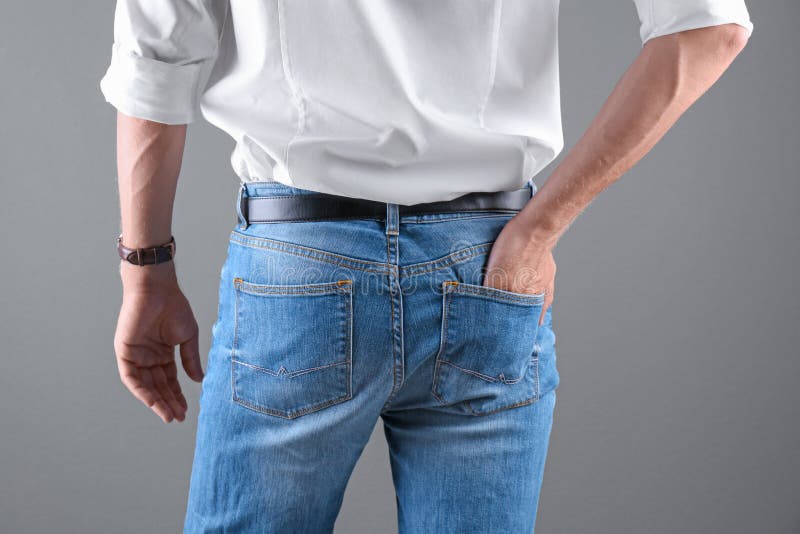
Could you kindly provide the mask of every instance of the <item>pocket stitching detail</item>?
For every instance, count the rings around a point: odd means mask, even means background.
[[[517,383],[524,378],[524,374],[515,379],[506,379],[502,373],[497,377],[493,377],[479,372],[462,367],[449,360],[440,359],[441,363],[449,365],[463,372],[492,383],[502,383],[510,385]]]
[[[347,359],[340,361],[315,367],[296,370],[296,371],[287,372],[284,366],[277,370],[277,371],[245,362],[232,358],[232,361],[237,364],[247,367],[255,371],[272,376],[282,376],[290,378],[311,372],[320,370],[341,365],[349,363]]]
[[[290,412],[285,412],[267,408],[260,406],[254,404],[237,396],[234,391],[233,397],[233,401],[249,409],[262,413],[279,417],[286,419],[294,419],[312,412],[321,410],[335,404],[349,400],[352,396],[351,392],[348,388],[348,392],[342,396],[317,405]]]
[[[309,413],[321,410],[335,404],[343,402],[352,398],[352,280],[347,279],[328,283],[291,286],[251,284],[238,277],[232,280],[236,293],[234,301],[234,333],[230,356],[231,364],[230,372],[231,376],[231,401],[254,411],[287,419],[293,419]],[[344,395],[310,406],[291,411],[283,411],[269,408],[255,404],[237,395],[236,388],[236,365],[244,366],[260,372],[274,376],[281,375],[274,371],[240,361],[234,356],[238,345],[239,307],[239,292],[256,295],[269,294],[283,295],[326,294],[342,294],[346,296],[345,309],[346,336],[345,343],[346,358],[341,361],[313,368],[299,370],[287,373],[282,376],[293,377],[313,371],[344,365],[346,370],[345,391]],[[310,289],[309,293],[298,292],[304,289]],[[256,290],[247,292],[243,287]],[[292,288],[290,292],[281,292],[288,288]],[[263,292],[259,289],[268,290]]]
[[[543,303],[545,295],[544,293],[530,294],[518,293],[489,286],[485,286],[460,282],[446,281],[443,284],[445,293],[454,293],[469,294],[495,300],[508,301],[515,304],[526,305],[535,305]]]
[[[257,284],[251,283],[237,277],[233,279],[234,286],[237,290],[254,295],[285,295],[332,294],[349,291],[349,285],[353,282],[350,280],[340,280],[335,282],[303,284],[297,285],[277,285]]]

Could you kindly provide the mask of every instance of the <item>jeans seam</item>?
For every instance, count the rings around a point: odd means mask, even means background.
[[[396,369],[396,363],[395,361],[397,348],[394,333],[395,312],[394,305],[394,297],[390,288],[389,294],[390,298],[390,327],[392,342],[392,382],[393,384],[391,397],[395,395],[397,390]],[[391,240],[394,236],[386,235],[386,249],[387,253],[386,258],[387,264],[391,264]],[[391,286],[395,283],[395,279],[391,272],[388,277]],[[387,400],[387,402],[392,399],[391,398]]]
[[[389,396],[385,401],[381,409],[382,412],[388,409],[394,399],[402,386],[404,380],[404,376],[400,380],[399,385],[397,379],[397,346],[395,332],[395,297],[390,289],[389,293],[390,303],[390,330],[392,341],[392,363],[391,367],[392,377],[392,387]],[[391,239],[395,239],[395,264],[398,260],[398,236],[394,235],[393,236],[387,235],[386,242],[386,255],[387,263],[391,263]],[[399,289],[399,280],[400,274],[399,269],[388,272],[389,285],[397,283]],[[400,362],[404,367],[405,356],[401,348]],[[402,323],[400,328],[402,336]],[[404,374],[405,370],[403,366],[402,371]]]

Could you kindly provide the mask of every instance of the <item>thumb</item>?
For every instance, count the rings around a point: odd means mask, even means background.
[[[204,376],[200,358],[198,333],[196,332],[187,340],[180,344],[180,354],[183,367],[188,376],[193,380],[197,382],[201,382]]]

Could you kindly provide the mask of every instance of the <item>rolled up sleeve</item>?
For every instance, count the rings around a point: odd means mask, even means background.
[[[117,0],[114,22],[114,42],[112,46],[110,64],[100,82],[100,88],[106,100],[121,112],[136,117],[166,124],[187,124],[195,120],[199,113],[199,101],[217,54],[222,25],[228,9],[227,0]]]
[[[634,0],[641,24],[640,29],[640,36],[643,44],[652,38],[682,31],[725,24],[734,23],[744,27],[747,31],[748,37],[752,32],[753,26],[744,0]]]

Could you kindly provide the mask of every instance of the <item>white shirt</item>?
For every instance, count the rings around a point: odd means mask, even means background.
[[[448,200],[468,192],[509,190],[521,187],[556,157],[563,147],[559,92],[557,40],[558,0],[117,0],[111,63],[100,85],[106,100],[125,114],[167,124],[191,123],[201,113],[207,120],[230,134],[236,143],[230,162],[241,181],[277,181],[304,189],[401,204]],[[634,0],[641,22],[640,35],[643,43],[659,35],[733,22],[753,31],[744,0]]]

